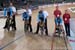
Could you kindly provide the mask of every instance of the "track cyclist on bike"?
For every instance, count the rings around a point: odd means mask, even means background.
[[[27,12],[26,11],[25,9],[24,12],[22,15],[23,21],[26,19],[27,20],[29,20],[29,16]]]
[[[58,28],[59,26],[61,30],[62,28],[62,21],[63,21],[61,17],[58,15],[57,16],[55,19],[55,23],[56,31],[57,33]]]
[[[43,12],[40,10],[38,14],[37,21],[37,29],[35,33],[36,34],[38,34],[41,23],[39,22],[43,22],[43,27],[45,24],[45,18]]]
[[[24,23],[24,31],[27,32],[28,31],[29,23],[29,17],[30,17],[26,11],[25,9],[24,12],[22,15],[22,16]]]

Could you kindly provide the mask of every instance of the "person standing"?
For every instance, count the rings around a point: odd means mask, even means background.
[[[41,9],[43,12],[45,19],[45,32],[48,37],[48,31],[47,24],[48,12],[43,9]]]
[[[32,11],[29,7],[29,5],[30,4],[26,3],[26,7],[25,7],[27,14],[28,12],[29,18],[29,25],[28,23],[30,30],[31,33],[33,31],[32,28],[31,22],[32,18],[31,14],[32,16]]]
[[[10,2],[9,5],[9,7],[7,9],[7,14],[11,15],[9,16],[12,17],[12,23],[13,21],[12,27],[13,25],[14,30],[16,30],[16,22],[15,21],[16,9],[13,5],[14,4]],[[4,29],[8,28],[7,27],[7,19],[6,21],[6,25],[5,23]]]
[[[56,9],[54,11],[54,15],[55,17],[54,18],[58,17],[58,15],[61,16],[61,11],[59,10],[59,6],[56,6]]]
[[[55,26],[55,31],[56,33],[56,28],[57,26],[56,19],[59,17],[57,16],[61,17],[61,11],[59,10],[59,6],[56,6],[56,9],[54,10],[54,14]]]
[[[68,10],[65,10],[65,14],[64,12],[63,17],[65,28],[66,32],[66,36],[70,36],[70,13],[69,15]]]
[[[42,11],[43,15],[43,17],[45,20],[45,32],[48,37],[48,33],[47,22],[48,12],[44,10],[43,9],[42,7],[39,12]],[[37,29],[35,33],[36,34],[38,34],[39,28],[37,23]]]

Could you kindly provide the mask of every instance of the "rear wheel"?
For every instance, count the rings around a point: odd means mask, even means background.
[[[58,30],[58,35],[60,38],[61,31],[60,27]]]
[[[28,30],[28,25],[25,21],[24,23],[24,31],[27,32]]]
[[[7,24],[7,29],[9,32],[10,28],[10,19],[8,17]]]

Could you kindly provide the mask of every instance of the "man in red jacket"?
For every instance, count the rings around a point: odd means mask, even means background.
[[[56,9],[54,10],[54,14],[55,25],[55,30],[57,26],[57,22],[56,24],[57,20],[56,22],[55,18],[56,20],[58,16],[61,17],[61,11],[59,10],[59,6],[56,6]],[[56,33],[56,30],[55,31]]]
[[[69,36],[70,36],[70,13],[69,15],[68,10],[65,10],[65,13],[63,14],[63,18],[66,31],[66,35]]]
[[[54,13],[55,19],[58,15],[61,16],[61,11],[60,11],[58,6],[56,6],[56,11],[55,9]]]

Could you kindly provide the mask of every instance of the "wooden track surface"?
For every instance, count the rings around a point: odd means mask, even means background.
[[[26,33],[25,35],[23,28],[24,30],[23,26],[24,26],[21,16],[22,15],[17,16],[16,19],[17,27],[17,31],[15,32],[9,31],[11,32],[3,31],[5,30],[1,29],[0,30],[2,30],[2,34],[3,33],[6,35],[4,37],[2,46],[4,46],[6,47],[3,48],[3,50],[48,50],[46,49],[50,50],[51,48],[50,49],[51,45],[52,37],[54,30],[55,26],[54,25],[54,17],[53,12],[55,8],[56,7],[45,7],[47,8],[43,8],[47,11],[48,11],[49,15],[48,20],[48,28],[49,36],[45,36],[44,34],[42,37],[39,33],[39,35],[35,35],[31,33]],[[54,48],[58,48],[61,50],[61,48],[64,48],[63,50],[65,50],[65,48],[64,40],[60,39],[60,40],[57,38],[55,38],[54,43]],[[32,24],[34,32],[33,30],[34,33],[36,30],[36,25],[37,21],[36,23],[37,19],[36,21],[37,14],[39,10],[35,10],[34,12],[33,10],[32,19]],[[62,12],[63,15],[64,11],[64,10],[68,8],[73,6],[74,8],[75,5],[70,5],[68,6],[61,6],[59,7]],[[0,23],[0,26],[4,26],[5,20],[5,19],[1,20],[0,21],[4,21]],[[74,14],[70,12],[71,16],[74,17],[75,17]],[[69,50],[71,50],[71,48],[69,44],[68,43]],[[17,38],[20,37],[20,39],[16,40],[15,39]],[[8,45],[6,46],[4,45]],[[57,49],[53,49],[55,50]]]

